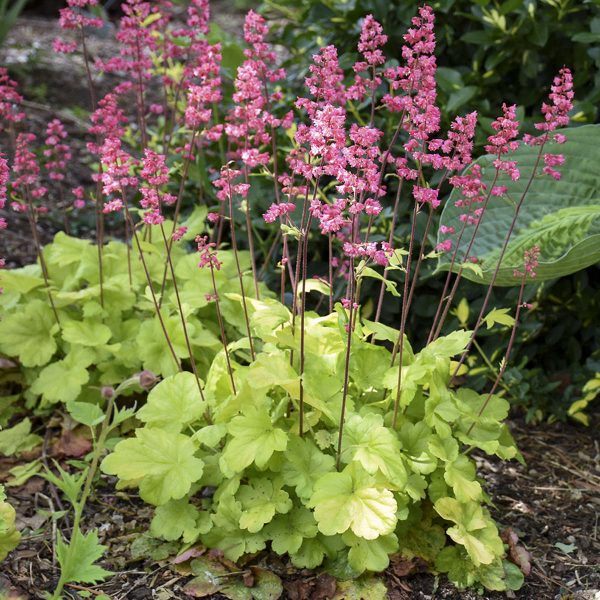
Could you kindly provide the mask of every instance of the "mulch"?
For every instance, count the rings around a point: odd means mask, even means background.
[[[507,463],[481,456],[477,458],[479,473],[492,500],[491,510],[501,529],[511,528],[531,556],[532,569],[522,589],[515,593],[478,593],[474,591],[460,591],[442,577],[426,572],[405,575],[405,563],[395,560],[383,576],[390,600],[498,600],[505,598],[528,600],[600,600],[600,450],[598,429],[593,425],[588,428],[574,424],[530,425],[516,419],[510,425],[527,464]],[[157,561],[132,555],[131,543],[148,529],[152,511],[129,491],[114,491],[112,478],[105,478],[88,504],[84,527],[98,527],[101,541],[108,546],[103,566],[117,574],[98,586],[68,586],[66,598],[92,597],[104,593],[112,600],[134,600],[187,598],[183,588],[190,579],[167,558]],[[44,592],[51,591],[58,577],[57,565],[53,561],[53,542],[58,530],[68,533],[68,522],[52,520],[51,513],[60,509],[60,498],[47,482],[34,476],[24,486],[8,489],[10,501],[15,505],[23,538],[21,544],[4,562],[0,578],[0,597],[15,599],[44,598]],[[316,592],[327,577],[318,573],[295,570],[281,559],[262,553],[241,568],[241,573],[255,563],[270,569],[282,578],[285,590],[282,598],[316,600],[330,597]],[[79,448],[75,439],[49,445],[49,457],[57,447],[59,453]],[[4,458],[0,460],[0,480],[16,463],[15,459]],[[225,597],[213,594],[214,599]]]

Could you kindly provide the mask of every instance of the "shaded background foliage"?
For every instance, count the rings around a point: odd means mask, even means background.
[[[482,154],[485,136],[491,133],[490,124],[499,113],[502,102],[517,104],[523,132],[530,132],[553,77],[564,64],[573,69],[576,99],[573,117],[574,124],[598,122],[600,95],[600,0],[435,0],[428,3],[435,9],[438,65],[437,81],[443,126],[447,127],[455,115],[478,110],[480,127],[475,155]],[[582,386],[600,370],[600,269],[597,265],[569,276],[528,287],[527,296],[533,307],[524,317],[519,331],[514,354],[520,361],[507,372],[508,395],[512,402],[525,408],[528,419],[538,419],[547,413],[553,418],[565,418],[570,404],[582,395]],[[386,48],[388,58],[399,60],[401,56],[402,36],[421,2],[411,1],[392,3],[382,0],[263,0],[262,11],[276,19],[279,26],[272,38],[282,43],[288,53],[284,66],[300,87],[309,67],[305,57],[325,45],[334,44],[339,48],[341,66],[349,69],[357,58],[356,44],[362,18],[370,13],[381,23],[389,39]],[[414,307],[408,329],[412,340],[424,342],[441,292],[442,282],[432,275],[434,266],[425,263],[423,276],[417,291],[420,300]],[[502,334],[496,330],[485,338],[481,348],[495,367],[510,335],[508,327]],[[468,300],[473,315],[477,314],[485,292],[485,287],[464,282],[458,297]],[[493,306],[513,307],[517,297],[517,289],[495,288]],[[404,210],[395,233],[397,239],[408,240],[410,205],[406,200]],[[384,322],[397,323],[399,307],[387,301],[382,314]],[[483,362],[473,370],[481,387],[485,386],[492,373]],[[374,281],[371,290],[365,289],[365,298],[372,297],[379,289]],[[457,325],[456,317],[446,322],[446,332]],[[389,131],[393,124],[379,124]],[[373,308],[367,299],[366,311]]]

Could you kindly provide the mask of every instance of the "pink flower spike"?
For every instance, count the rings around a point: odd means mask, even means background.
[[[188,228],[184,226],[182,226],[178,228],[173,232],[172,237],[173,241],[180,241],[187,232]]]
[[[66,41],[60,38],[55,38],[52,44],[53,50],[57,53],[70,54],[74,52],[77,48],[77,43],[74,41]]]
[[[441,242],[436,245],[436,250],[439,252],[449,252],[452,248],[452,244],[453,246],[452,240],[448,239]]]
[[[17,123],[21,121],[25,118],[25,113],[19,110],[23,101],[23,97],[17,92],[17,83],[9,77],[7,68],[0,67],[0,131],[2,131],[2,121]]]
[[[438,198],[439,189],[430,188],[425,188],[418,186],[414,186],[412,192],[414,197],[416,201],[422,204],[430,204],[434,210],[439,207],[441,202]]]
[[[563,67],[559,72],[558,76],[554,78],[549,97],[551,104],[542,104],[542,111],[545,121],[541,123],[536,123],[535,126],[538,130],[549,132],[561,127],[566,127],[569,122],[569,113],[573,107],[573,100],[574,96],[572,75],[570,69]]]
[[[200,255],[200,261],[198,266],[202,268],[209,266],[219,271],[222,264],[218,259],[216,251],[212,250],[216,248],[216,244],[208,241],[208,236],[199,236],[194,239],[197,245],[197,249]]]

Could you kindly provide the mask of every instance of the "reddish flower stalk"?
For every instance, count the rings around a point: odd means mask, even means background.
[[[252,361],[256,360],[253,341],[250,326],[249,315],[247,305],[242,272],[239,257],[235,227],[233,207],[233,194],[238,194],[243,198],[248,194],[248,186],[245,184],[232,184],[232,180],[240,175],[240,172],[223,166],[220,178],[213,184],[221,190],[216,194],[219,199],[228,203],[228,207],[232,248],[236,265],[242,300],[242,304],[245,320],[246,329],[249,342],[250,352]]]
[[[200,254],[200,260],[199,267],[203,268],[209,265],[213,287],[213,293],[209,299],[215,301],[215,305],[221,340],[226,360],[229,375],[233,393],[237,394],[233,373],[227,341],[220,305],[219,297],[215,275],[215,270],[219,270],[222,264],[218,259],[216,251],[214,251],[216,243],[208,243],[208,236],[197,236],[195,240]]]
[[[517,329],[520,323],[520,317],[521,311],[524,306],[523,300],[524,290],[527,278],[533,279],[537,276],[535,270],[538,264],[538,258],[540,251],[539,246],[534,246],[530,249],[525,251],[524,256],[524,272],[514,271],[515,277],[520,277],[521,279],[515,317],[506,351],[496,378],[485,400],[477,413],[477,419],[479,419],[489,404],[506,370],[514,343]],[[469,436],[477,422],[474,420],[465,434]]]
[[[526,138],[525,142],[539,146],[539,151],[529,179],[521,196],[516,205],[512,220],[506,235],[489,285],[469,343],[461,356],[453,374],[454,377],[464,363],[472,347],[476,336],[480,328],[491,297],[492,290],[498,274],[511,237],[524,201],[535,178],[544,153],[544,149],[551,137],[551,133],[558,128],[568,124],[569,118],[568,114],[573,106],[572,78],[569,69],[563,68],[553,82],[550,95],[551,105],[543,103],[542,110],[545,118],[544,122],[536,124],[536,128],[546,133],[534,142],[532,138]],[[563,134],[554,134],[554,140],[559,143],[563,143],[566,139]],[[506,168],[512,176],[516,167],[509,160]]]

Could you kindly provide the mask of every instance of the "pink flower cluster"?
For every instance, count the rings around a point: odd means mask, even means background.
[[[216,249],[216,243],[208,241],[208,236],[197,236],[195,240],[200,257],[199,267],[202,268],[208,266],[217,270],[220,270],[222,262],[218,260]]]
[[[382,26],[374,19],[372,15],[367,15],[363,21],[360,38],[358,45],[358,49],[364,60],[356,62],[353,67],[355,73],[354,84],[348,88],[347,97],[354,100],[361,101],[370,93],[377,89],[382,82],[376,67],[383,65],[386,60],[381,48],[386,43],[388,38],[383,32]],[[370,70],[370,77],[364,77],[360,74]]]
[[[514,151],[519,147],[519,142],[517,141],[519,124],[516,118],[516,105],[506,106],[508,105],[502,104],[503,116],[499,117],[493,122],[491,126],[497,133],[488,137],[488,144],[484,147],[487,153],[493,154],[497,157],[494,161],[494,166],[498,171],[507,173],[514,182],[520,178],[520,172],[515,161],[508,161],[500,158],[501,156]]]
[[[10,123],[17,123],[21,121],[25,118],[25,113],[19,110],[24,98],[17,92],[17,83],[9,77],[7,68],[0,67],[0,131],[2,131],[2,121],[6,121]]]
[[[369,242],[357,243],[345,242],[343,245],[343,250],[346,256],[353,258],[369,259],[381,266],[387,266],[389,262],[389,258],[392,251],[391,246],[386,242],[382,242],[379,244],[375,242]]]
[[[45,167],[48,172],[50,179],[57,181],[63,181],[65,177],[64,172],[68,162],[71,160],[72,156],[69,146],[63,142],[67,137],[67,133],[64,126],[60,120],[54,118],[47,126],[45,143],[47,147],[43,152],[44,156],[48,159],[45,164]]]
[[[269,208],[263,215],[265,222],[269,223],[273,223],[277,219],[282,217],[294,211],[297,206],[293,203],[287,202],[283,202],[278,204],[274,202]]]
[[[137,187],[138,180],[137,177],[131,175],[132,170],[136,163],[132,156],[123,150],[121,140],[116,138],[106,138],[100,150],[101,158],[101,162],[103,169],[100,179],[103,185],[102,191],[104,195],[109,196],[115,193],[122,194],[127,186]],[[105,203],[103,211],[105,213],[117,211],[123,208],[123,198],[116,198]]]
[[[221,170],[221,176],[212,183],[219,190],[216,195],[220,201],[233,200],[233,195],[238,195],[242,198],[246,199],[251,185],[244,183],[234,183],[235,180],[242,175],[241,171],[229,168],[224,166]]]
[[[164,221],[164,217],[162,213],[162,205],[172,205],[176,202],[177,198],[173,195],[169,193],[164,193],[159,190],[159,186],[167,184],[169,180],[169,170],[166,164],[166,157],[150,149],[146,149],[142,164],[140,175],[149,185],[144,185],[139,189],[142,196],[140,204],[146,211],[143,216],[144,223],[151,225],[161,225]],[[180,238],[185,232],[178,237]]]
[[[534,279],[537,275],[536,269],[539,265],[539,256],[541,251],[539,246],[536,245],[524,252],[524,271],[515,270],[513,273],[514,277],[523,278],[527,277]]]
[[[21,133],[17,135],[14,161],[12,169],[15,176],[12,182],[12,186],[14,190],[20,190],[22,198],[38,199],[44,196],[47,191],[46,187],[40,185],[39,180],[40,170],[36,155],[30,148],[36,140],[36,135],[29,133]],[[18,203],[12,203],[13,210],[20,211],[24,209],[23,205]],[[41,209],[45,213],[45,206]]]
[[[549,96],[551,103],[542,105],[542,113],[544,117],[544,122],[534,124],[538,130],[546,132],[544,136],[536,137],[528,135],[524,135],[524,142],[529,145],[536,146],[546,145],[549,133],[560,127],[565,127],[569,122],[569,113],[572,109],[574,96],[572,75],[569,69],[564,67],[554,79]],[[565,160],[564,155],[558,154],[544,153],[543,173],[552,177],[556,180],[560,180],[562,174],[555,167],[564,164]],[[554,142],[561,144],[566,141],[566,136],[561,133],[556,133],[551,137]]]
[[[60,16],[59,23],[60,27],[67,30],[80,29],[88,27],[101,29],[105,23],[101,19],[88,16],[84,10],[88,7],[98,5],[98,0],[67,0],[67,7],[60,9]]]
[[[193,72],[193,76],[197,82],[188,84],[187,106],[185,112],[185,121],[188,128],[196,130],[210,121],[212,114],[212,104],[221,102],[221,79],[219,75],[221,62],[220,44],[206,46],[202,62]],[[222,130],[222,125],[213,131],[212,139],[218,139]],[[213,136],[218,132],[217,138]]]

